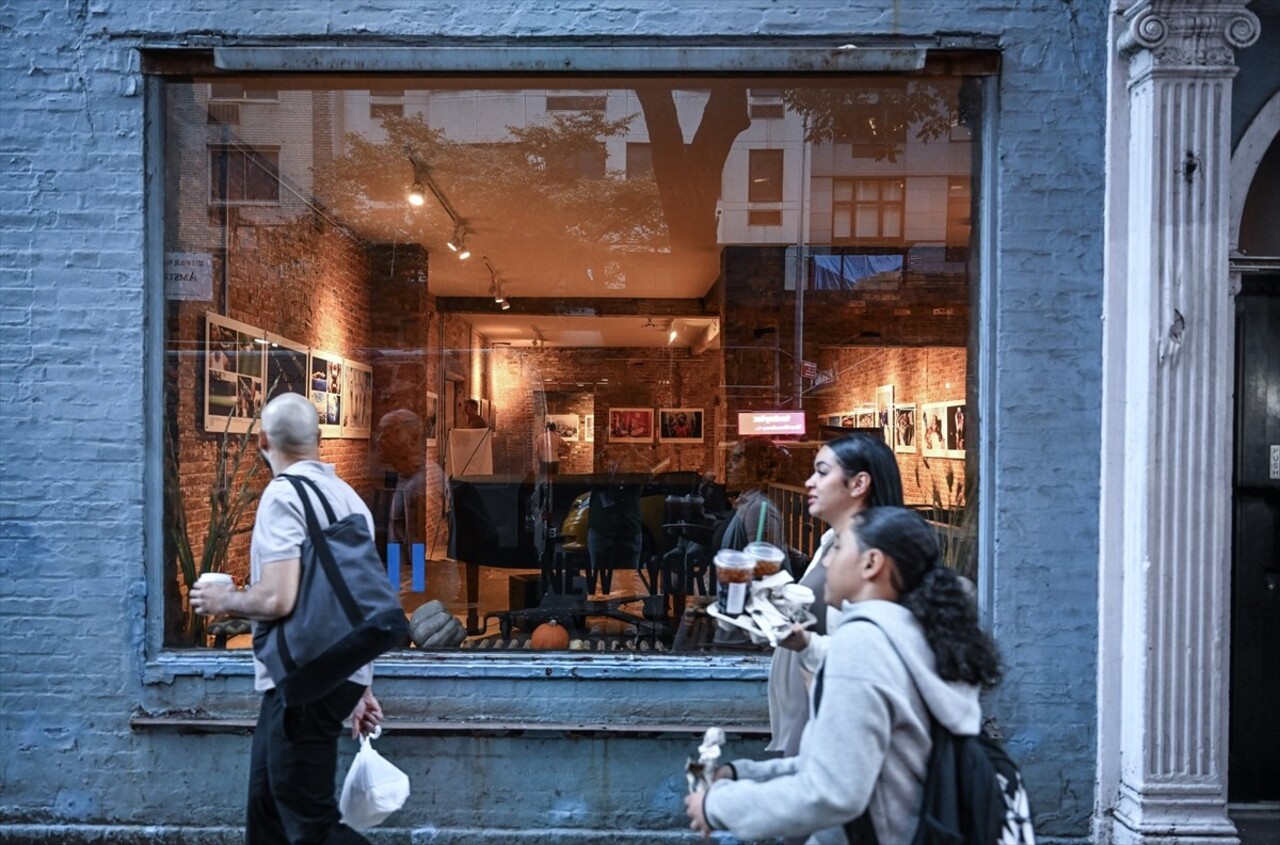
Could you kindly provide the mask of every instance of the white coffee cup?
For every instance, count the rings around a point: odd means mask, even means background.
[[[234,581],[231,575],[226,573],[210,572],[205,572],[200,575],[196,583],[205,585],[212,584],[225,584],[229,586],[233,585]]]

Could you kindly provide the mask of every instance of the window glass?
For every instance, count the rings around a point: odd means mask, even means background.
[[[423,648],[517,657],[539,646],[644,654],[757,653],[768,648],[715,615],[715,552],[761,538],[784,550],[784,567],[800,578],[826,525],[809,513],[804,483],[823,441],[855,432],[883,441],[898,463],[907,503],[934,521],[950,564],[974,575],[972,351],[969,347],[975,236],[974,132],[964,131],[982,113],[975,89],[959,77],[458,78],[386,76],[317,83],[312,77],[223,77],[164,82],[163,198],[165,381],[165,641],[170,647],[248,648],[248,626],[240,620],[201,620],[187,613],[186,586],[207,569],[247,580],[254,507],[268,476],[255,447],[262,404],[285,391],[303,395],[317,408],[321,458],[356,489],[373,514],[379,553]]]

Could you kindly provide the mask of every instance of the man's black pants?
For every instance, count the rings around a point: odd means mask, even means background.
[[[335,792],[337,741],[344,731],[342,723],[362,697],[364,687],[345,681],[337,690],[312,703],[286,708],[276,689],[265,692],[253,737],[247,811],[247,845],[368,845],[368,840],[341,822]]]

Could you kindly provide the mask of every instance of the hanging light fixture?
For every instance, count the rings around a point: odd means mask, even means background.
[[[423,206],[425,202],[425,189],[423,185],[420,181],[414,181],[409,190],[407,195],[407,199],[410,205],[417,207]]]

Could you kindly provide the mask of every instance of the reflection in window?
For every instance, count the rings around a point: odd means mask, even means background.
[[[781,202],[783,198],[783,168],[784,150],[762,149],[752,149],[749,154],[749,178],[748,201],[753,202]]]
[[[824,527],[807,515],[803,484],[822,438],[855,430],[887,441],[898,460],[908,502],[928,514],[946,543],[948,561],[972,575],[973,523],[966,479],[975,477],[967,401],[972,209],[970,140],[953,131],[961,80],[943,76],[888,82],[881,78],[644,79],[531,81],[393,77],[321,88],[310,77],[220,78],[165,83],[164,254],[174,284],[162,319],[165,325],[165,642],[171,646],[244,647],[248,638],[233,620],[200,627],[185,610],[185,584],[209,566],[246,579],[254,499],[265,483],[252,438],[262,398],[294,390],[315,404],[323,458],[360,492],[374,514],[378,549],[419,631],[464,631],[460,639],[422,637],[421,648],[527,655],[535,629],[551,620],[568,629],[574,650],[643,653],[758,653],[762,647],[722,635],[704,609],[716,592],[711,560],[720,545],[750,536],[753,524],[786,549],[798,576]],[[777,437],[765,467],[745,462],[740,418],[769,421],[773,412],[805,432]],[[867,159],[844,153],[854,139],[877,146]],[[784,180],[785,156],[807,165]]]
[[[263,203],[278,203],[280,198],[279,185],[279,153],[275,150],[226,147],[212,147],[209,152],[210,199],[215,204]]]

